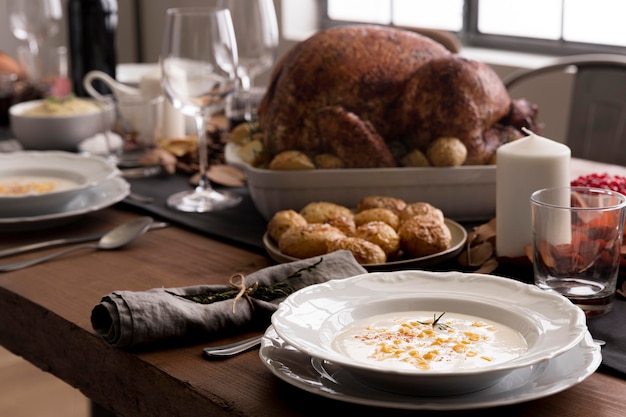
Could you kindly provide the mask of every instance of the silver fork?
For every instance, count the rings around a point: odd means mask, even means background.
[[[257,336],[229,344],[213,346],[203,348],[203,355],[208,358],[213,359],[223,359],[234,356],[252,349],[260,345],[263,335]]]

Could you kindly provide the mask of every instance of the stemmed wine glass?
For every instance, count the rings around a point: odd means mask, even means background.
[[[62,13],[61,0],[8,0],[7,9],[10,25],[10,29],[15,37],[27,41],[32,61],[31,77],[38,80],[41,75],[41,61],[40,52],[41,46],[44,40],[57,34],[59,30]]]
[[[255,77],[272,66],[274,62],[279,41],[277,20],[274,5],[274,0],[218,0],[218,6],[227,7],[231,13],[237,42],[239,63],[237,69],[237,73],[239,80],[239,88],[245,104],[244,117],[246,121],[251,121],[253,117],[252,112],[252,100],[251,91]]]
[[[208,152],[206,140],[206,123],[214,112],[223,107],[226,97],[234,90],[236,82],[237,48],[230,12],[223,8],[193,7],[167,9],[166,22],[161,58],[162,83],[165,94],[172,105],[183,113],[194,118],[197,130],[200,177],[198,186],[194,190],[179,192],[169,197],[167,201],[169,206],[185,212],[207,212],[226,208],[239,204],[241,197],[231,192],[225,191],[219,192],[213,189],[207,176],[208,166]]]

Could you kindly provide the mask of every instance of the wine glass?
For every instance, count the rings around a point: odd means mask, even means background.
[[[238,50],[239,63],[237,69],[239,83],[238,87],[245,103],[244,117],[246,121],[251,121],[253,117],[252,110],[252,96],[251,91],[255,77],[272,66],[274,62],[278,45],[278,28],[276,14],[274,6],[274,0],[218,0],[218,6],[227,7],[231,12]]]
[[[26,40],[28,44],[32,61],[31,76],[33,79],[38,80],[41,74],[41,61],[40,52],[41,46],[46,38],[52,37],[58,33],[62,16],[62,11],[61,0],[9,0],[7,4],[7,11],[9,19],[10,28],[14,36],[19,39]]]
[[[229,191],[219,192],[213,189],[207,176],[208,166],[208,152],[206,138],[206,123],[215,112],[223,107],[226,97],[234,90],[236,82],[237,48],[230,12],[223,8],[190,7],[168,9],[166,13],[166,23],[161,57],[162,83],[165,94],[172,105],[183,113],[194,118],[197,131],[200,177],[198,186],[194,190],[179,192],[169,197],[167,201],[169,206],[185,212],[207,212],[231,207],[241,202],[241,197]]]

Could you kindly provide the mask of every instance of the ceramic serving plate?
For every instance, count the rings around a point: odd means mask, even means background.
[[[381,271],[389,271],[401,269],[422,268],[442,263],[457,256],[463,250],[467,237],[467,232],[463,226],[449,219],[445,219],[446,224],[450,230],[452,238],[450,248],[444,251],[435,254],[417,258],[410,258],[387,262],[383,264],[368,264],[362,266],[370,272]],[[276,242],[266,232],[263,237],[263,243],[270,257],[275,261],[279,263],[283,263],[297,261],[298,259],[281,252]]]
[[[41,210],[53,211],[65,205],[79,194],[84,191],[100,184],[118,175],[119,171],[115,166],[103,158],[95,156],[88,156],[60,151],[27,151],[0,154],[0,214],[4,216],[15,216],[22,215],[25,208],[37,207]]]
[[[238,155],[238,145],[229,142],[225,148],[225,158],[228,163],[244,169],[247,175],[247,184],[252,200],[259,211],[268,221],[278,210],[291,209],[298,211],[311,201],[329,201],[348,207],[356,207],[357,203],[365,196],[375,195],[399,198],[409,202],[422,201],[427,202],[441,209],[448,218],[458,221],[480,221],[492,219],[495,214],[495,165],[448,167],[333,169],[279,171],[255,168],[244,162]]]
[[[335,364],[315,358],[301,352],[284,342],[270,325],[265,333],[259,353],[262,363],[277,377],[296,387],[313,394],[343,402],[390,409],[409,410],[430,410],[443,411],[479,409],[509,405],[539,399],[558,393],[578,384],[595,372],[601,364],[602,358],[599,346],[594,343],[589,333],[574,347],[561,355],[547,361],[512,371],[497,383],[483,390],[459,395],[445,396],[407,395],[395,393],[373,387],[362,382]]]
[[[417,271],[376,272],[341,280],[335,280],[305,288],[289,296],[272,317],[272,324],[280,337],[287,343],[305,354],[333,363],[367,385],[397,393],[431,395],[454,395],[480,390],[493,385],[514,370],[541,363],[557,356],[576,346],[587,332],[585,317],[581,310],[564,297],[542,291],[534,286],[496,276],[455,272]],[[430,311],[469,315],[504,325],[519,333],[527,344],[527,350],[508,360],[474,368],[445,369],[389,368],[374,360],[368,361],[357,360],[336,348],[336,337],[353,323],[391,313],[398,314],[416,311]]]

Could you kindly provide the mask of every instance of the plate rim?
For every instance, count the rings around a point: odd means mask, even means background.
[[[372,398],[365,395],[361,396],[329,389],[323,382],[324,378],[316,371],[311,363],[312,357],[293,348],[305,358],[309,358],[303,364],[303,370],[309,371],[319,378],[318,384],[305,383],[300,373],[291,368],[287,368],[276,355],[268,354],[268,349],[272,349],[277,352],[285,347],[267,346],[277,339],[285,343],[276,332],[273,326],[269,326],[263,336],[259,356],[261,361],[276,377],[293,386],[309,393],[331,399],[358,405],[380,407],[391,409],[416,411],[421,410],[441,411],[472,410],[517,404],[551,396],[577,385],[595,372],[601,364],[602,358],[600,347],[595,344],[589,331],[583,337],[567,354],[578,348],[580,356],[584,356],[586,361],[583,367],[570,367],[570,373],[560,378],[552,378],[553,382],[546,387],[535,388],[542,377],[546,377],[545,370],[532,378],[523,386],[529,389],[525,391],[517,392],[523,387],[517,387],[512,390],[502,392],[510,395],[503,399],[453,403],[445,400],[450,396],[420,397],[408,395],[398,395],[407,401],[400,402],[393,400],[392,396],[398,396],[372,387],[366,387],[384,395],[388,393],[390,400]],[[561,362],[567,365],[565,358],[560,355],[546,362],[546,370],[550,364]],[[481,391],[464,394],[460,397],[475,398]],[[271,364],[278,361],[282,366],[276,367]]]
[[[370,272],[381,272],[410,267],[414,268],[419,267],[430,266],[441,263],[454,257],[461,253],[465,246],[468,236],[467,230],[459,223],[448,218],[444,218],[445,223],[450,229],[452,234],[461,236],[457,241],[452,243],[450,248],[438,253],[422,257],[388,262],[381,264],[362,264],[363,267]],[[265,232],[262,239],[264,247],[271,258],[278,263],[286,263],[301,260],[284,254],[279,250],[278,246],[269,235],[269,232]]]

